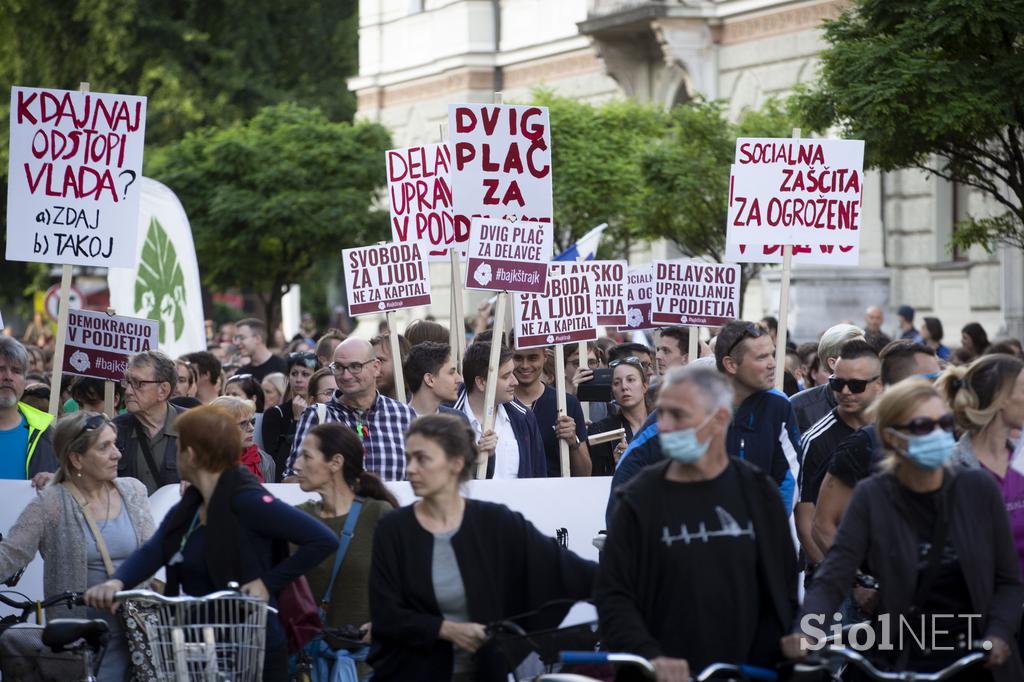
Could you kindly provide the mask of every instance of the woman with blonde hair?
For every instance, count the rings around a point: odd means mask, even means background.
[[[261,387],[264,393],[265,398],[264,407],[264,412],[268,411],[280,404],[285,398],[288,387],[288,381],[283,373],[277,372],[266,375],[261,383]]]
[[[54,441],[59,467],[50,484],[26,506],[13,527],[0,544],[0,575],[7,577],[28,566],[38,550],[44,559],[44,591],[48,596],[66,591],[81,592],[108,579],[128,556],[153,535],[155,529],[145,486],[134,478],[117,478],[117,466],[121,456],[115,444],[117,431],[104,414],[79,411],[63,418],[57,423]],[[63,610],[50,616],[101,618],[107,620],[112,635],[100,667],[99,680],[125,680],[130,662],[126,640],[119,620],[106,611],[78,607],[70,612]]]
[[[923,651],[912,637],[894,651],[866,651],[875,663],[904,670],[925,671],[940,668],[962,654],[954,646],[961,637],[980,637],[989,641],[988,671],[971,671],[971,676],[957,679],[991,679],[1004,682],[1024,680],[1024,670],[1014,635],[1020,622],[1024,589],[1003,500],[990,474],[982,471],[947,466],[955,443],[953,437],[954,417],[938,391],[924,379],[909,379],[889,388],[875,403],[876,428],[886,455],[881,473],[858,484],[829,552],[815,574],[791,635],[783,639],[783,650],[793,659],[806,655],[808,634],[800,630],[806,616],[823,617],[822,628],[841,603],[862,564],[880,581],[878,615],[889,614],[894,622],[930,623],[934,627],[926,633],[932,652]],[[981,614],[971,619],[939,617],[945,614]]]
[[[255,406],[252,401],[232,396],[220,396],[211,402],[211,405],[219,406],[229,412],[236,418],[242,441],[242,450],[240,463],[247,468],[258,478],[261,483],[275,481],[275,462],[271,456],[258,448],[254,441],[254,434],[256,425],[255,412]]]

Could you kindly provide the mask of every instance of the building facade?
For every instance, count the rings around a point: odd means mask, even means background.
[[[698,96],[726,101],[732,118],[816,77],[817,55],[826,46],[820,27],[823,20],[837,16],[846,3],[838,0],[360,0],[359,75],[348,82],[358,98],[358,116],[388,126],[398,146],[441,141],[450,102],[491,102],[495,91],[502,92],[506,101],[525,102],[537,86],[592,103],[627,97],[668,107]],[[953,254],[946,249],[957,219],[993,210],[978,194],[915,170],[887,173],[869,172],[865,179],[860,268],[798,268],[793,271],[789,325],[796,340],[815,339],[823,320],[848,319],[860,323],[865,305],[876,304],[889,312],[904,304],[944,322],[948,345],[959,345],[959,328],[970,321],[980,321],[992,337],[1007,334],[1024,337],[1024,259],[1017,249],[975,250]],[[769,267],[749,288],[743,312],[750,319],[778,312],[779,270]],[[655,243],[630,254],[635,262],[674,255],[668,245]],[[434,278],[435,301],[448,301],[443,274]],[[433,311],[439,317],[447,316],[447,304]],[[895,319],[887,314],[887,329]]]

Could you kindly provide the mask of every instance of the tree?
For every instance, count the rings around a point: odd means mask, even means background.
[[[771,101],[760,111],[746,111],[736,125],[726,119],[723,103],[695,100],[674,108],[671,113],[671,126],[663,138],[646,150],[641,159],[641,175],[647,187],[643,208],[640,236],[650,239],[664,238],[669,240],[686,256],[707,257],[720,262],[724,259],[729,176],[737,137],[790,137],[793,126],[792,118],[777,101]],[[741,294],[761,266],[748,263],[742,266]]]
[[[152,159],[152,175],[175,191],[189,215],[204,283],[215,288],[244,287],[254,292],[261,303],[270,329],[277,326],[281,292],[327,254],[336,254],[340,261],[340,249],[384,239],[389,235],[387,216],[375,208],[377,196],[385,185],[384,152],[391,145],[390,134],[378,124],[331,123],[320,112],[287,104],[265,109],[248,122],[197,131]]]
[[[993,241],[1024,248],[1024,18],[1024,0],[991,3],[966,0],[858,0],[838,18],[825,24],[825,38],[831,46],[822,52],[819,82],[799,97],[798,104],[807,121],[818,130],[838,125],[847,137],[865,140],[865,165],[884,170],[914,167],[980,190],[1004,211],[994,218],[968,220],[959,225],[953,240],[962,248],[976,243],[991,249]]]
[[[355,110],[355,96],[347,90],[344,80],[355,72],[357,55],[357,0],[250,0],[246,2],[211,3],[204,0],[0,0],[0,101],[8,102],[12,85],[75,89],[85,80],[93,91],[143,95],[148,97],[146,133],[147,172],[159,147],[181,139],[187,132],[206,126],[222,126],[254,116],[262,107],[286,101],[320,108],[330,121],[351,120]],[[4,261],[6,226],[0,233],[0,301],[25,302],[25,293],[47,284],[47,266]],[[0,203],[6,206],[7,144],[0,145]],[[8,128],[9,108],[0,105],[0,131]],[[20,305],[25,314],[31,306]]]
[[[552,132],[553,195],[556,250],[562,250],[584,233],[602,222],[610,224],[601,249],[610,255],[624,256],[631,240],[641,233],[642,208],[649,192],[640,171],[640,160],[645,149],[664,134],[669,122],[668,114],[662,110],[630,100],[614,101],[596,106],[573,99],[555,96],[549,92],[540,91],[535,94],[535,103],[549,107]]]

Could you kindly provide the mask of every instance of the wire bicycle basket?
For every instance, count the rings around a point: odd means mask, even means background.
[[[153,666],[160,682],[255,682],[262,678],[268,607],[266,602],[235,591],[223,591],[200,597],[167,597],[144,589],[117,593],[117,600],[133,602],[147,611],[143,629],[149,642]]]

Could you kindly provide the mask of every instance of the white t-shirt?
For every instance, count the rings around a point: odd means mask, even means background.
[[[495,456],[494,479],[518,479],[519,459],[519,447],[504,405],[499,405],[496,410],[494,430],[497,437]],[[482,436],[482,424],[477,419],[467,399],[464,403],[463,409],[478,439]]]

